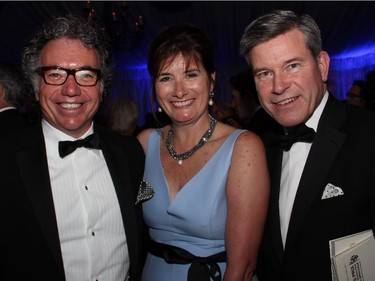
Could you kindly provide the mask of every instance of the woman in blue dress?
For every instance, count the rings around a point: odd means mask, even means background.
[[[142,281],[180,281],[218,280],[235,281],[252,280],[268,204],[269,190],[269,180],[264,147],[259,137],[249,131],[239,130],[219,122],[209,115],[209,107],[213,102],[213,93],[215,78],[213,47],[212,42],[202,30],[190,25],[183,24],[170,27],[159,34],[150,45],[148,67],[159,108],[169,116],[171,123],[159,129],[145,129],[138,136],[146,154],[146,166],[142,185],[139,192],[139,198],[143,208],[145,222],[149,228],[150,246],[143,272]]]

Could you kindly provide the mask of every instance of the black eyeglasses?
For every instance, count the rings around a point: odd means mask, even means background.
[[[36,73],[43,77],[45,83],[51,85],[61,85],[65,83],[69,75],[73,76],[77,84],[81,86],[95,86],[100,76],[100,70],[98,69],[87,68],[69,69],[64,68],[56,66],[46,66],[44,67],[39,67],[36,71]]]

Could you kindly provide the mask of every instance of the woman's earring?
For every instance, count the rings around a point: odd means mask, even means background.
[[[160,107],[158,107],[158,112],[161,113],[162,112],[162,108]]]
[[[210,98],[208,102],[209,106],[212,106],[214,103],[212,97],[213,99],[214,93],[215,92],[211,92],[209,95]]]

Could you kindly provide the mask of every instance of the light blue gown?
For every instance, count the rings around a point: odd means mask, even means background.
[[[150,236],[154,241],[179,247],[184,249],[197,256],[206,257],[226,250],[224,240],[227,209],[226,190],[227,174],[231,161],[232,153],[235,141],[243,130],[236,130],[229,136],[218,150],[206,164],[176,195],[172,202],[170,199],[168,186],[162,169],[160,157],[160,133],[156,128],[150,135],[147,148],[145,170],[143,179],[151,185],[155,192],[154,197],[142,203],[145,221],[150,229]],[[168,264],[161,258],[148,254],[142,277],[142,281],[186,281],[188,269],[190,265]],[[223,277],[226,267],[226,263],[219,263]]]

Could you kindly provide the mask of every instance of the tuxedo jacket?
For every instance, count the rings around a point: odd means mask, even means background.
[[[0,211],[1,237],[0,242],[2,254],[5,261],[1,263],[1,274],[12,280],[60,281],[65,279],[63,263],[49,175],[46,151],[41,125],[38,121],[38,124],[28,127],[0,140],[0,179],[1,183],[0,192]],[[142,147],[135,138],[122,136],[103,127],[95,125],[93,130],[101,136],[102,150],[115,188],[125,229],[130,261],[131,280],[140,280],[144,257],[143,244],[144,232],[141,209],[140,205],[135,205],[138,188],[143,176],[144,164],[144,153]]]
[[[1,112],[0,113],[0,137],[4,136],[19,129],[26,127],[28,124],[27,118],[22,114],[16,110],[14,109],[9,109]]]
[[[329,241],[338,238],[369,229],[375,229],[375,116],[373,112],[368,111],[341,103],[330,94],[318,125],[316,135],[310,150],[299,184],[293,207],[284,250],[281,237],[279,213],[279,193],[282,157],[282,150],[277,147],[266,147],[271,180],[271,191],[268,215],[258,261],[257,275],[261,281],[325,281],[332,280],[331,275]],[[333,185],[337,190],[341,189],[343,194],[322,200],[323,193],[329,189],[328,185]]]

